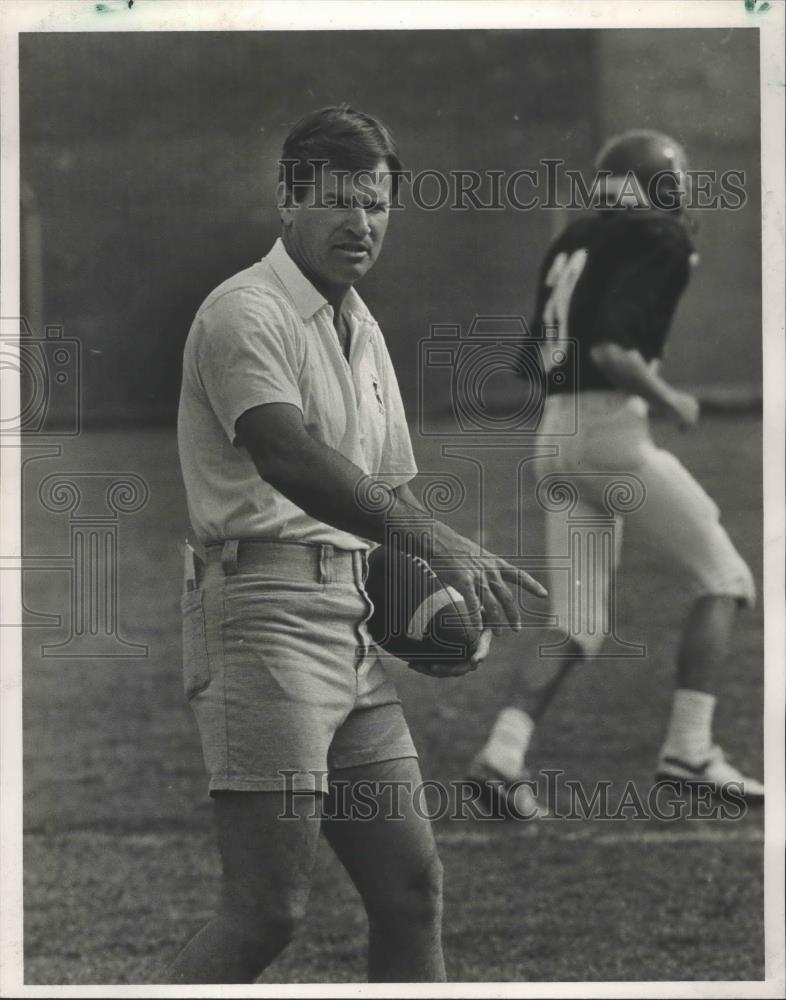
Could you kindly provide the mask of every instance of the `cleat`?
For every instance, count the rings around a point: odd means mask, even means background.
[[[764,785],[756,779],[744,776],[740,770],[727,761],[721,747],[712,747],[711,756],[696,766],[669,754],[661,755],[656,774],[656,781],[670,781],[686,788],[693,786],[711,786],[715,794],[719,794],[728,786],[730,790],[740,795],[750,804],[762,803],[764,799]]]
[[[550,815],[549,811],[539,803],[536,794],[537,783],[531,779],[528,771],[522,771],[513,781],[483,762],[476,760],[471,766],[467,781],[478,789],[478,801],[488,809],[492,818],[500,816],[520,821],[546,818]]]

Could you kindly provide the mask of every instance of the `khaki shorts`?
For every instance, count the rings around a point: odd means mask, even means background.
[[[395,689],[387,675],[364,624],[373,610],[363,586],[366,570],[365,552],[339,550],[327,545],[246,541],[207,547],[207,561],[197,589],[186,591],[182,597],[184,686],[199,728],[211,794],[219,790],[276,791],[288,788],[326,792],[329,771],[398,758],[417,756]]]
[[[675,456],[655,445],[650,434],[647,406],[642,399],[617,392],[594,391],[572,396],[555,396],[548,400],[539,434],[539,442],[558,446],[558,455],[537,459],[533,466],[537,478],[536,495],[545,516],[545,545],[550,567],[547,571],[551,613],[557,628],[579,645],[586,655],[597,654],[605,641],[605,655],[638,655],[615,634],[615,579],[624,537],[639,540],[656,549],[678,578],[687,582],[695,596],[731,596],[750,606],[756,598],[752,575],[721,524],[718,507]],[[575,406],[578,434],[558,437],[569,427]]]

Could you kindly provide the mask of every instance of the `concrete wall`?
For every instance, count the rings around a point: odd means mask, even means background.
[[[761,231],[758,35],[757,29],[696,31],[606,31],[598,34],[598,117],[606,135],[631,127],[654,127],[671,133],[687,147],[692,167],[704,170],[745,170],[748,201],[741,211],[700,211],[693,215],[699,225],[697,240],[701,262],[685,295],[669,345],[667,373],[685,383],[713,383],[761,388]]]
[[[748,168],[751,202],[746,212],[717,214],[702,221],[703,266],[682,312],[671,359],[685,381],[758,379],[757,70],[753,33],[684,32],[401,32],[30,35],[20,40],[22,177],[39,204],[43,253],[43,319],[82,341],[84,364],[83,410],[86,424],[121,418],[171,420],[176,408],[182,346],[194,311],[212,286],[264,254],[279,230],[272,192],[281,140],[294,120],[314,107],[345,100],[384,118],[394,130],[407,165],[415,170],[494,169],[511,172],[546,157],[563,157],[569,166],[586,167],[604,132],[632,125],[660,125],[684,139],[699,166]],[[537,264],[563,212],[426,212],[409,207],[394,216],[381,262],[360,287],[386,332],[405,396],[414,403],[419,342],[432,323],[468,324],[476,313],[528,313]]]

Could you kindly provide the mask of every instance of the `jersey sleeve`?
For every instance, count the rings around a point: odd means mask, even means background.
[[[252,289],[239,289],[227,293],[207,307],[200,318],[201,336],[196,358],[198,374],[211,406],[229,439],[234,443],[236,422],[243,413],[256,406],[273,403],[287,403],[304,409],[298,376],[300,367],[299,350],[300,333],[296,319],[276,296]]]
[[[601,300],[592,343],[611,342],[638,351],[648,360],[661,355],[675,310],[689,279],[692,245],[682,226],[675,223],[668,226],[658,225],[638,239],[627,258],[619,262],[609,280],[606,292]]]

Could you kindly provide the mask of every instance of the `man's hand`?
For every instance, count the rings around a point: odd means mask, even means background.
[[[476,625],[487,629],[512,628],[518,631],[521,627],[519,606],[513,591],[519,588],[540,597],[547,597],[547,591],[541,584],[523,570],[513,566],[500,557],[483,549],[476,543],[460,535],[442,523],[436,522],[430,564],[444,586],[452,586],[460,593],[466,604],[469,615]]]
[[[593,346],[590,351],[592,361],[614,385],[625,391],[642,397],[659,413],[678,424],[683,431],[697,424],[699,413],[699,405],[697,400],[689,394],[676,389],[659,376],[659,364],[645,361],[639,350],[624,347],[614,342],[603,342]]]
[[[698,400],[691,394],[674,389],[663,407],[664,414],[679,426],[681,430],[687,430],[696,425],[699,418],[700,406]]]
[[[476,670],[487,657],[490,647],[492,635],[491,630],[486,628],[482,631],[474,650],[469,658],[463,661],[413,661],[409,663],[410,668],[424,675],[440,678],[461,676],[468,672]]]

